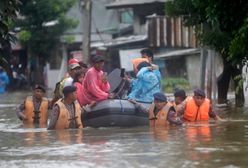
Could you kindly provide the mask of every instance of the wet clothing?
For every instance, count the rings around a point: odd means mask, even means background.
[[[78,102],[76,101],[70,104],[64,104],[62,98],[55,103],[55,104],[53,108],[53,113],[52,111],[51,117],[48,128],[49,130],[54,129],[69,129],[69,128],[73,129],[77,128],[81,128],[83,127],[81,119],[81,108]]]
[[[83,101],[82,105],[86,105],[91,103],[93,101],[101,101],[107,99],[108,99],[109,94],[110,86],[109,82],[104,83],[102,80],[103,75],[103,71],[98,71],[93,67],[91,67],[86,73],[83,82],[83,91],[82,93],[83,97]]]
[[[182,115],[183,116],[183,120],[188,121],[204,121],[209,120],[209,116],[211,118],[216,118],[217,115],[216,114],[213,110],[212,112],[212,107],[210,103],[210,100],[206,98],[205,99],[202,105],[199,107],[196,105],[194,100],[193,97],[188,97],[179,105],[177,105],[178,111],[178,115]]]
[[[157,72],[155,72],[156,70],[153,71],[148,69],[148,67],[144,67],[140,69],[140,70],[137,74],[137,79],[132,80],[131,83],[131,91],[127,97],[128,99],[132,99],[138,101],[150,103],[154,100],[153,94],[154,94],[161,91],[160,90],[161,76],[159,77],[158,72],[160,73],[159,71]]]
[[[201,106],[197,106],[194,99],[192,98],[188,100],[187,100],[184,113],[183,118],[185,121],[208,121],[209,119],[209,117],[214,118],[216,117],[216,115],[212,110],[209,99],[205,98]]]
[[[179,120],[177,122],[176,117],[176,113],[174,108],[172,104],[168,103],[160,110],[156,109],[154,102],[150,107],[149,110],[149,116],[150,126],[153,127],[162,127],[170,125],[168,124],[172,124],[179,125],[183,123]]]
[[[174,107],[169,103],[161,110],[160,111],[155,108],[155,104],[154,103],[148,108],[150,109],[145,108],[145,107],[138,103],[136,103],[135,105],[134,103],[136,110],[146,113],[149,113],[149,117],[150,125],[153,126],[165,126],[168,124],[179,125],[183,124],[181,123],[183,122],[176,117],[176,113]]]
[[[6,93],[5,92],[6,87],[9,83],[9,78],[6,72],[2,71],[1,73],[0,71],[0,94]]]
[[[48,113],[49,106],[49,102],[47,98],[42,98],[42,101],[39,100],[32,96],[28,96],[24,102],[24,103],[21,104],[17,110],[17,114],[18,118],[22,120],[22,115],[23,113],[26,117],[26,119],[22,121],[24,125],[31,124],[39,125],[43,127],[47,125]]]
[[[161,74],[159,70],[159,67],[157,65],[153,64],[152,63],[152,67],[156,67],[155,68],[153,71],[159,80],[161,81]]]

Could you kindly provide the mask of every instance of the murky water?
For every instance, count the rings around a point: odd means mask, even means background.
[[[119,168],[125,167],[132,168],[140,167],[144,168],[167,167],[189,168],[200,167],[223,167],[228,168],[235,167],[248,167],[248,112],[247,108],[241,109],[222,109],[222,113],[231,120],[225,123],[193,124],[180,127],[173,127],[161,130],[150,130],[149,127],[129,128],[102,128],[98,129],[88,128],[83,130],[48,131],[45,129],[25,129],[20,127],[20,123],[15,115],[15,106],[20,103],[27,94],[21,92],[0,96],[0,167],[42,167],[46,168],[63,167],[99,167],[106,168],[110,167]]]

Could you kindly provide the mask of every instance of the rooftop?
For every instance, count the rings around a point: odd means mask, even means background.
[[[116,1],[111,3],[107,5],[106,6],[107,9],[120,8],[129,8],[135,6],[147,4],[156,3],[164,3],[168,0],[116,0]]]

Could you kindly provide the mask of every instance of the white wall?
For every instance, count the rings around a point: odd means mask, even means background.
[[[200,60],[200,55],[194,55],[190,56],[187,56],[186,59],[186,66],[188,77],[189,82],[191,87],[200,87],[200,69],[201,65]]]
[[[200,56],[199,54],[197,55],[191,55],[186,57],[186,66],[188,75],[188,79],[191,87],[195,88],[196,87],[200,87],[200,79],[201,79],[200,75],[201,67]],[[221,74],[223,70],[223,67],[222,58],[218,55],[215,56],[215,61],[216,77],[217,77]],[[208,73],[209,69],[206,70],[206,73]],[[210,66],[206,65],[207,69],[209,67]],[[207,76],[207,74],[205,75]]]
[[[48,62],[46,66],[47,72],[46,74],[47,78],[47,87],[48,89],[52,89],[52,90],[54,89],[56,84],[60,79],[59,80],[60,69],[56,70],[53,69],[53,70],[50,69],[50,65]]]

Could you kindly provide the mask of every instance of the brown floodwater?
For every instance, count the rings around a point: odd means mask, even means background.
[[[191,168],[198,167],[221,167],[225,168],[248,167],[248,108],[223,108],[217,110],[220,115],[229,121],[222,123],[211,122],[206,124],[200,123],[168,128],[157,130],[151,130],[148,126],[132,128],[97,128],[99,129],[88,128],[81,130],[49,131],[45,129],[22,128],[21,123],[17,118],[15,112],[16,106],[24,100],[28,93],[22,92],[0,95],[0,168],[19,167],[37,167],[41,168],[68,167],[78,167],[123,168],[121,167],[135,168],[140,167],[145,168],[162,167],[160,168],[179,167]]]

